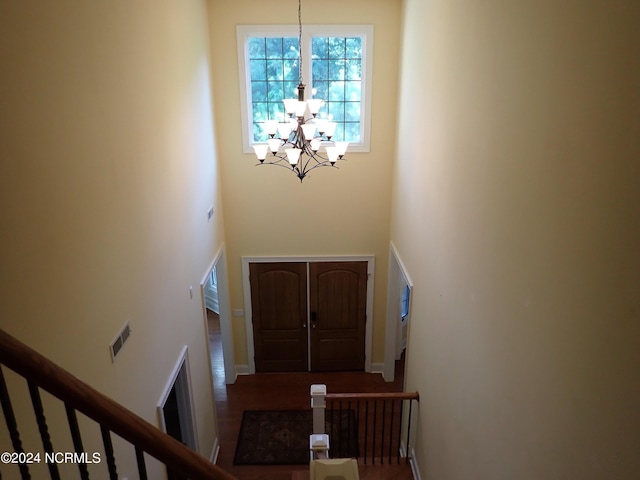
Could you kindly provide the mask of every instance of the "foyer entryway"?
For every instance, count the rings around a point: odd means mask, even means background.
[[[348,371],[364,370],[367,298],[367,271],[368,265],[366,261],[327,261],[323,262],[275,262],[249,263],[252,321],[256,372]]]

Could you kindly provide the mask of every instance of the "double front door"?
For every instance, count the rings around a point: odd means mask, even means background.
[[[256,372],[328,371],[349,370],[363,370],[365,361],[365,341],[367,270],[367,261],[348,262],[312,262],[250,263],[250,282]]]

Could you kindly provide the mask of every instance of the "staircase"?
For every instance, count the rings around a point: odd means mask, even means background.
[[[140,480],[148,480],[147,461],[149,455],[165,465],[175,478],[195,480],[233,480],[237,479],[130,411],[86,384],[0,329],[0,401],[13,451],[10,458],[3,456],[0,466],[0,478],[40,479],[42,469],[45,464],[51,479],[69,478],[60,471],[72,464],[77,467],[77,478],[89,480],[90,469],[99,479],[119,480],[114,450],[113,433],[128,443],[131,454],[135,456]],[[41,453],[26,453],[4,373],[5,367],[15,372],[27,386],[41,442]],[[66,446],[53,444],[42,403],[51,404],[48,397],[44,403],[41,391],[47,392],[57,399],[60,405],[52,405],[52,409],[64,409],[73,451],[69,451]],[[94,432],[98,429],[102,445],[100,450],[85,449],[86,440],[93,441],[95,434],[89,439],[83,438],[80,426]],[[33,425],[23,425],[25,431],[33,431]],[[8,476],[16,471],[20,472],[18,477]],[[40,475],[33,477],[32,470],[37,470]],[[94,424],[87,426],[87,418]]]
[[[168,471],[169,478],[199,480],[238,480],[234,476],[207,460],[113,400],[102,394],[0,329],[0,402],[7,429],[0,428],[0,444],[12,452],[0,462],[0,479],[45,479],[58,480],[65,478],[124,480],[118,473],[117,455],[130,468],[135,463],[140,480],[154,479]],[[418,393],[386,393],[327,394],[322,398],[323,414],[340,417],[342,411],[351,412],[346,418],[354,418],[359,452],[358,460],[361,480],[411,480],[410,457],[410,437],[412,403],[419,400]],[[331,449],[331,457],[340,456],[340,441],[336,440]],[[294,479],[308,479],[308,470],[293,473]],[[17,411],[14,404],[16,396],[19,400]],[[18,419],[29,421],[18,426]],[[34,415],[24,415],[27,409]],[[331,439],[333,432],[326,432]]]

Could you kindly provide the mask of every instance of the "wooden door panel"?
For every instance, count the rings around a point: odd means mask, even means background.
[[[315,371],[364,370],[365,352],[367,262],[318,262],[309,264],[311,327],[311,369]]]
[[[306,322],[307,314],[307,271],[305,263],[250,263],[250,278],[256,372],[275,372],[308,371],[308,350]]]

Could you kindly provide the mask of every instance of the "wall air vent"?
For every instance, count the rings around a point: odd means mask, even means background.
[[[130,336],[131,332],[129,322],[127,322],[111,344],[110,345],[110,350],[112,361],[113,362],[118,354],[122,349],[125,343]]]

